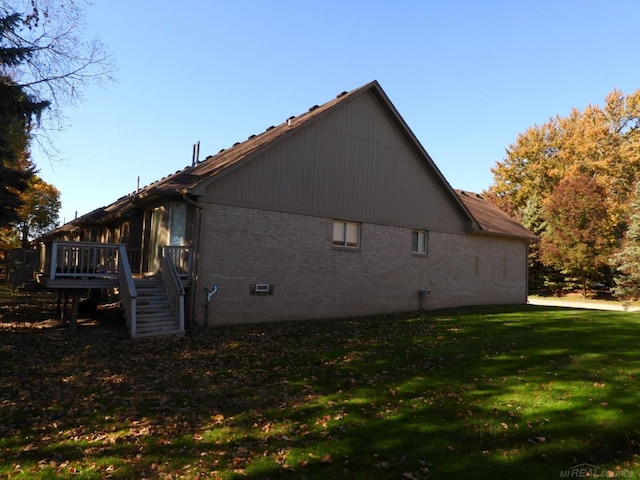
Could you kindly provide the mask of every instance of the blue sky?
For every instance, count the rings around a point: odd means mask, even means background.
[[[201,159],[310,108],[340,94],[376,79],[453,188],[481,192],[494,181],[490,169],[505,156],[505,149],[528,127],[590,104],[602,104],[606,95],[615,88],[629,94],[640,88],[640,49],[637,44],[640,4],[636,1],[512,0],[461,1],[297,0],[94,0],[87,10],[87,37],[99,36],[112,52],[117,64],[117,84],[87,89],[83,105],[66,111],[67,128],[54,137],[61,158],[53,162],[34,146],[33,157],[44,180],[55,185],[62,193],[61,220],[69,221],[135,190],[138,180],[143,186],[190,164],[193,144],[201,141]]]

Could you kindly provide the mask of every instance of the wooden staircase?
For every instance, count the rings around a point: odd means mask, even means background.
[[[178,319],[171,309],[166,291],[163,282],[158,279],[135,279],[135,285],[137,293],[136,310],[136,337],[160,336],[171,335],[184,334],[184,330],[180,330],[180,325]]]

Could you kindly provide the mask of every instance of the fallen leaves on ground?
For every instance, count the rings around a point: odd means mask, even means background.
[[[510,340],[502,345],[481,326],[469,334],[474,322],[455,326],[449,318],[383,318],[305,323],[299,322],[194,329],[182,338],[131,340],[117,323],[94,321],[83,324],[74,338],[54,317],[55,296],[43,296],[36,307],[22,309],[35,315],[32,319],[18,315],[20,298],[0,307],[0,365],[0,461],[1,475],[35,478],[243,478],[295,478],[294,472],[310,478],[354,478],[354,469],[369,469],[370,478],[427,478],[434,474],[433,462],[450,469],[454,458],[481,462],[485,458],[515,458],[558,446],[554,423],[563,413],[553,416],[551,397],[560,406],[571,397],[565,392],[555,393],[546,373],[549,361],[525,362],[520,346]],[[615,412],[616,398],[601,397],[613,383],[605,374],[582,384],[591,392],[598,411]],[[531,401],[512,399],[526,381],[537,380],[531,399],[547,402],[550,412],[536,413]],[[572,440],[594,450],[610,448],[590,433]],[[626,441],[632,451],[638,450],[635,432]],[[490,372],[485,365],[500,357],[500,365]],[[559,369],[566,358],[553,356],[553,365]],[[345,453],[348,447],[358,451],[360,458]],[[521,342],[532,342],[529,330]],[[515,392],[507,399],[500,396],[508,391]]]

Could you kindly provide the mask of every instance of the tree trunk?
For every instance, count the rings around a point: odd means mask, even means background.
[[[22,225],[21,230],[21,242],[23,250],[28,248],[29,239],[28,241],[29,231],[29,226],[26,222]]]

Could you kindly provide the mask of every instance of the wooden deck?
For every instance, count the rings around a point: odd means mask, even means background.
[[[138,309],[137,302],[138,294],[125,245],[87,242],[53,242],[42,246],[38,282],[50,289],[61,289],[73,291],[75,304],[80,290],[117,288],[119,293],[129,329],[132,337],[154,335],[153,326],[148,324],[143,328],[138,329],[137,318]],[[155,312],[175,319],[175,326],[170,329],[170,334],[184,334],[184,303],[185,289],[189,284],[191,269],[191,250],[187,247],[163,247],[163,271],[157,275],[167,300],[167,312]],[[157,328],[157,335],[167,335],[167,327]]]

